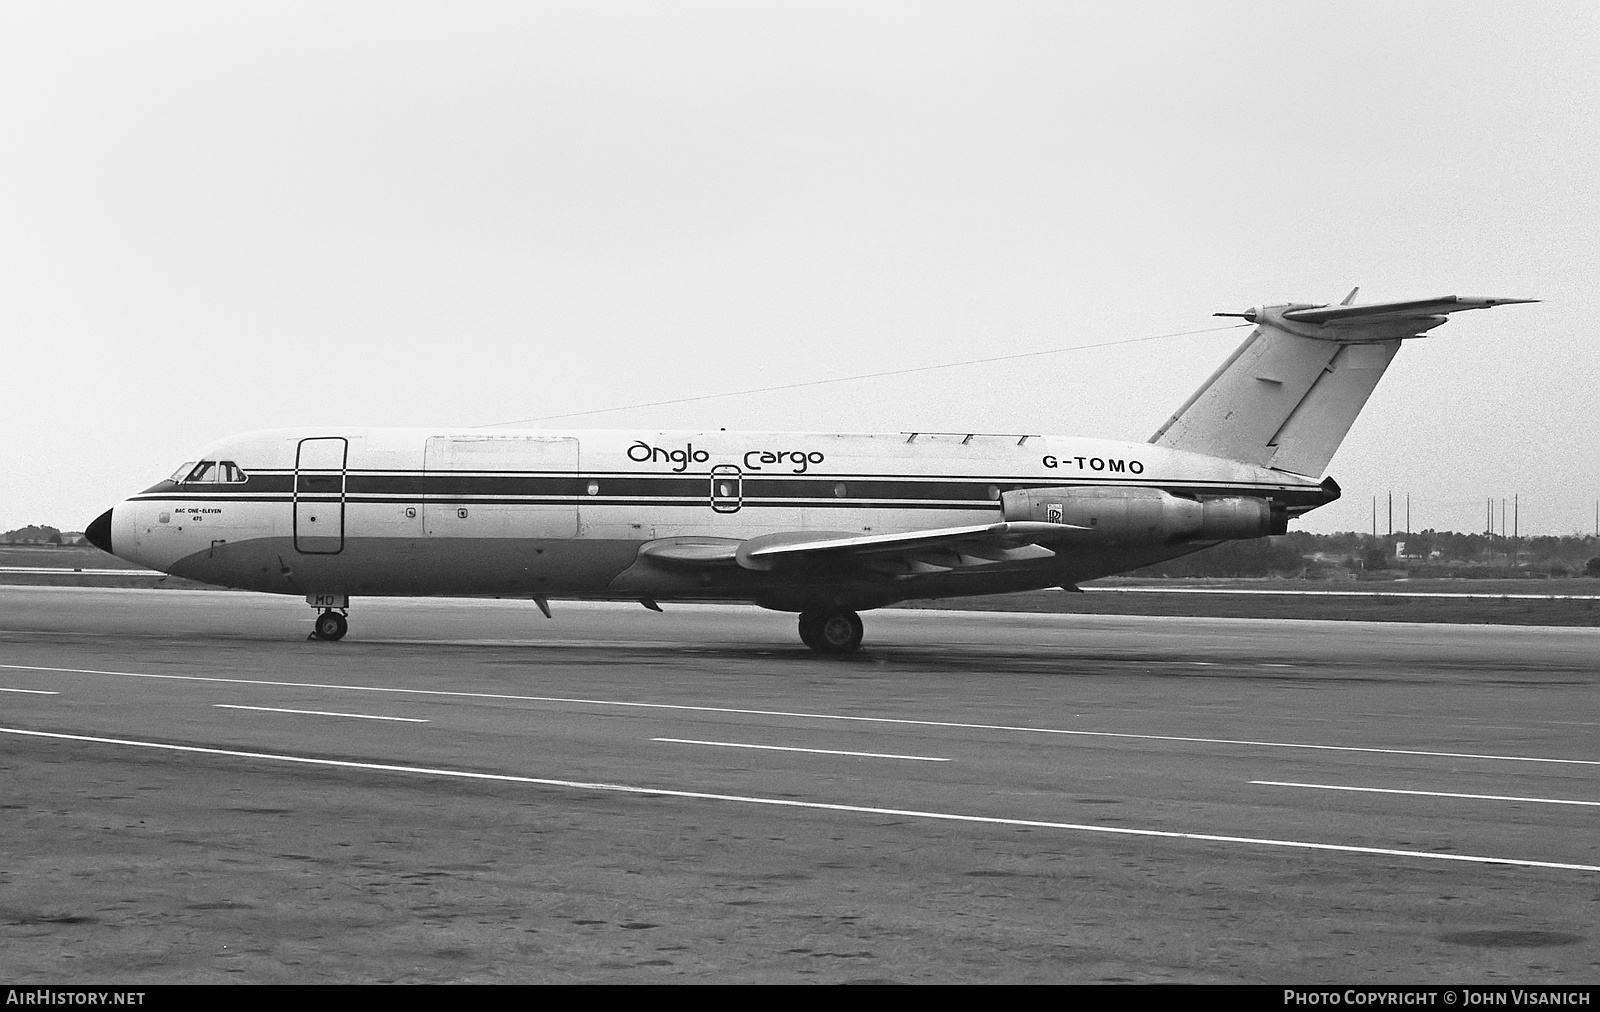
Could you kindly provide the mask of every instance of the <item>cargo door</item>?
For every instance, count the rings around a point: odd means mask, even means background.
[[[306,554],[338,554],[343,550],[345,531],[345,497],[347,442],[343,437],[314,437],[300,440],[297,449],[293,501],[293,538],[296,551]]]
[[[579,442],[575,437],[496,434],[433,436],[426,441],[424,526],[427,537],[536,539],[573,538],[578,534],[578,488]]]

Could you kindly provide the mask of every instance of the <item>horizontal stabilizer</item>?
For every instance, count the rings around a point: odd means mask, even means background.
[[[1316,324],[1376,323],[1380,321],[1421,320],[1458,311],[1491,308],[1502,305],[1530,303],[1539,301],[1527,299],[1445,296],[1439,298],[1353,306],[1326,306],[1287,310],[1283,314],[1284,319],[1294,322]]]

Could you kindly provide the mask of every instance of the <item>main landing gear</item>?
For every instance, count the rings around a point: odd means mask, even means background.
[[[855,611],[844,609],[831,610],[817,610],[802,612],[799,616],[798,625],[800,638],[808,647],[821,653],[839,655],[851,653],[858,649],[862,641],[864,629],[862,621]]]

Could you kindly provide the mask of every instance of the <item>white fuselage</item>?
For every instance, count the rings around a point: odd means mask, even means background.
[[[468,595],[750,600],[798,611],[819,595],[868,607],[893,600],[1066,584],[1194,551],[1196,544],[1094,544],[1036,560],[1003,560],[936,573],[763,573],[697,570],[649,563],[640,549],[674,539],[712,544],[790,532],[895,533],[994,522],[1000,518],[1002,493],[1026,488],[1153,487],[1179,496],[1249,496],[1272,500],[1296,515],[1331,498],[1313,478],[1152,445],[1055,436],[927,433],[856,434],[701,431],[580,431],[377,429],[292,429],[245,434],[207,447],[197,459],[223,464],[199,481],[167,480],[117,505],[109,516],[110,551],[152,568],[219,585],[304,595]]]

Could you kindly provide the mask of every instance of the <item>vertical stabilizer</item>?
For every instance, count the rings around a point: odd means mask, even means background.
[[[1258,325],[1238,349],[1150,439],[1153,444],[1232,459],[1314,477],[1322,473],[1402,343],[1444,323],[1451,312],[1536,300],[1447,296],[1433,299],[1366,305],[1317,306],[1293,304],[1253,309],[1239,316]]]

